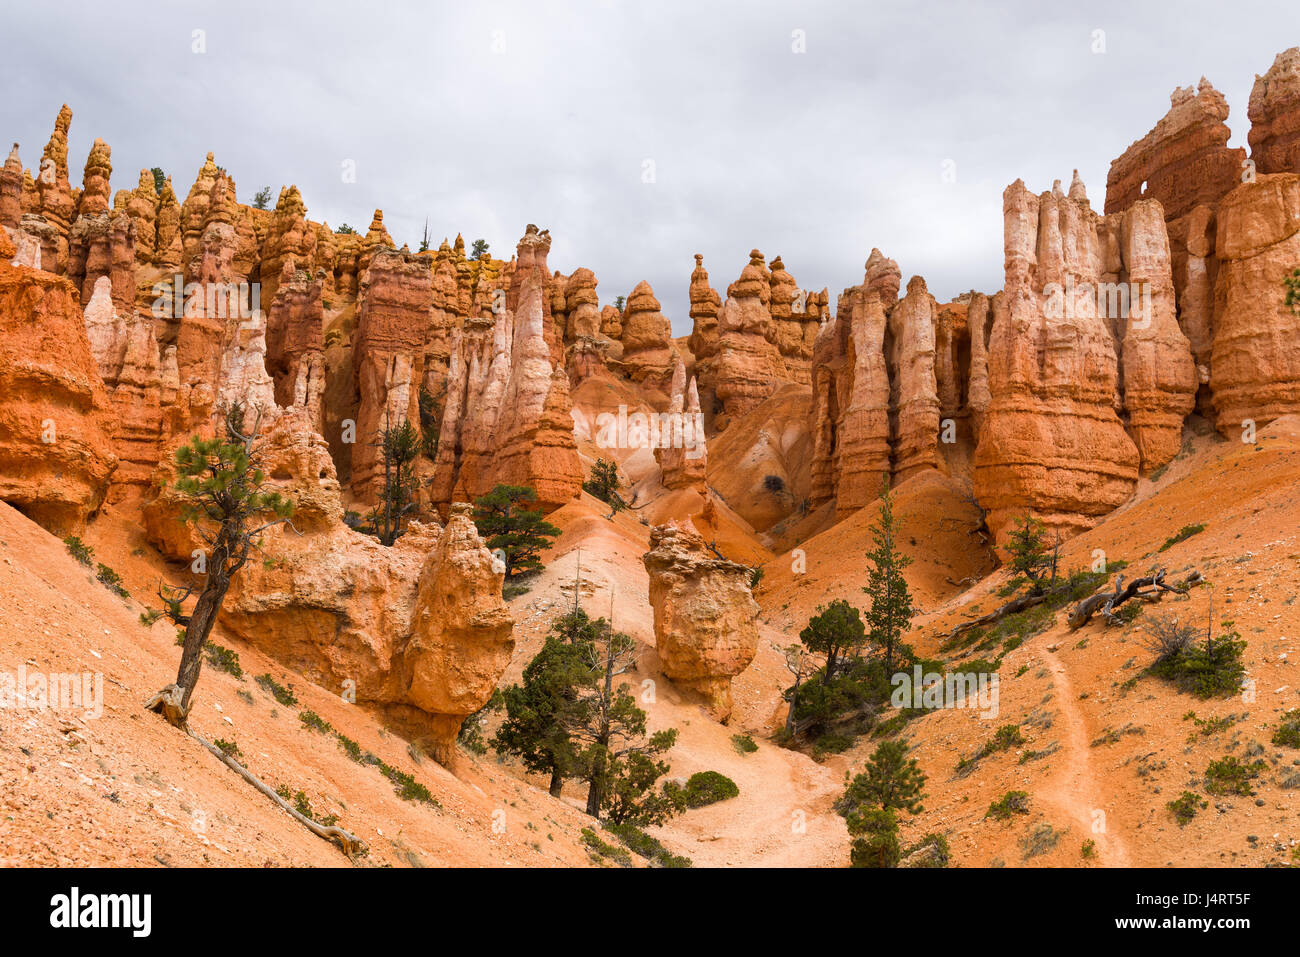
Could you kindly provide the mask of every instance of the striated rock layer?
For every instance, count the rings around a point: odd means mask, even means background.
[[[393,249],[377,248],[365,276],[353,356],[353,370],[359,406],[356,422],[356,441],[352,446],[351,490],[358,501],[373,503],[382,484],[382,458],[379,438],[383,430],[419,420],[418,392],[423,375],[424,350],[432,290],[430,270],[419,258]]]
[[[713,366],[714,388],[723,413],[714,420],[718,430],[725,428],[728,422],[749,412],[775,391],[781,381],[789,381],[789,373],[779,350],[769,339],[770,325],[771,278],[761,252],[752,249],[749,263],[744,267],[739,278],[728,289],[728,295],[718,314],[718,352]]]

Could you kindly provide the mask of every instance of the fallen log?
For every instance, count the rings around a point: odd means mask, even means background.
[[[1162,568],[1150,575],[1134,578],[1125,586],[1123,574],[1117,574],[1114,591],[1099,592],[1083,600],[1071,612],[1068,619],[1070,631],[1076,630],[1089,622],[1099,611],[1109,624],[1122,624],[1115,610],[1127,601],[1136,600],[1152,603],[1160,601],[1166,593],[1184,594],[1192,587],[1203,582],[1205,577],[1197,570],[1193,570],[1179,585],[1168,585],[1165,580],[1167,570]]]
[[[177,685],[171,684],[145,703],[145,709],[163,714],[170,723],[182,730],[197,741],[224,764],[320,838],[335,843],[350,860],[369,852],[365,842],[344,829],[336,826],[325,826],[300,813],[254,774],[242,766],[239,762],[190,728],[187,721],[188,714],[181,704],[183,692]]]
[[[956,625],[949,633],[946,642],[950,643],[962,634],[968,631],[997,621],[1009,615],[1017,613],[1040,604],[1057,595],[1061,589],[1055,589],[1038,595],[1025,595],[1014,599],[995,610],[979,617]]]

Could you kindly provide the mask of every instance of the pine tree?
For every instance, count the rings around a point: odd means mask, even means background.
[[[406,516],[416,508],[417,480],[415,474],[414,463],[421,446],[419,433],[408,419],[397,426],[390,426],[387,421],[375,444],[380,447],[383,466],[383,485],[379,494],[379,502],[371,512],[370,525],[382,544],[391,547],[403,532]]]
[[[1057,568],[1057,556],[1059,549],[1059,540],[1050,552],[1047,547],[1045,527],[1042,521],[1026,513],[1019,523],[1011,530],[1006,548],[1011,558],[1010,566],[1015,576],[1013,584],[1027,583],[1033,595],[1042,594],[1047,586],[1055,583]]]
[[[163,170],[158,167],[152,167],[151,172],[155,186],[156,192],[161,196],[166,184],[166,176]]]
[[[845,817],[849,832],[854,838],[850,860],[854,867],[894,867],[901,856],[897,835],[897,811],[906,811],[914,815],[921,812],[925,778],[915,759],[907,758],[908,745],[899,739],[881,742],[871,757],[865,770],[854,778],[836,806]]]
[[[545,521],[540,510],[526,507],[536,499],[535,490],[525,486],[498,485],[489,493],[475,500],[474,521],[488,548],[503,555],[506,577],[503,586],[520,575],[544,568],[539,557],[542,551],[550,545],[552,539],[560,534],[560,529]]]
[[[470,259],[481,260],[488,258],[489,245],[486,240],[481,238],[473,241]]]
[[[265,489],[266,477],[260,466],[262,452],[258,437],[262,414],[258,410],[250,429],[244,426],[245,409],[237,403],[224,411],[224,436],[206,439],[196,436],[176,451],[174,459],[179,477],[171,484],[184,500],[181,519],[192,525],[206,546],[204,554],[205,583],[185,629],[182,654],[175,683],[161,690],[146,707],[161,712],[171,723],[184,728],[201,669],[204,648],[234,576],[244,567],[261,531],[288,522],[294,505],[277,491]]]
[[[258,191],[255,195],[253,203],[253,207],[260,210],[266,210],[272,199],[272,189],[268,186]]]
[[[498,752],[518,756],[528,771],[550,775],[549,793],[557,798],[561,795],[564,778],[580,774],[572,727],[584,721],[586,704],[580,694],[594,679],[586,663],[603,623],[593,622],[581,608],[557,618],[540,651],[524,669],[522,684],[507,687],[503,693],[506,716],[491,743]]]
[[[854,778],[842,799],[843,804],[850,807],[868,806],[888,810],[905,810],[912,814],[919,814],[923,809],[920,802],[924,797],[923,790],[926,779],[916,760],[906,757],[909,749],[906,741],[895,739],[883,741],[872,754],[864,771]]]
[[[883,492],[880,518],[871,528],[875,546],[866,556],[872,564],[864,591],[871,599],[871,606],[866,615],[868,637],[872,643],[884,651],[886,674],[893,672],[896,652],[902,652],[901,658],[910,652],[902,643],[915,611],[903,571],[912,563],[912,559],[899,551],[896,539],[898,531],[892,508],[892,494],[887,481]]]
[[[850,655],[857,655],[866,640],[866,631],[858,610],[843,599],[836,599],[826,606],[818,606],[817,613],[800,633],[800,640],[808,651],[826,656],[826,663],[822,677],[823,684],[828,684],[836,671]]]
[[[583,483],[583,490],[611,506],[610,518],[619,511],[628,507],[619,493],[620,483],[617,463],[599,458],[592,467],[591,477]]]
[[[646,736],[646,713],[637,706],[626,682],[616,684],[615,679],[635,667],[636,653],[634,640],[602,620],[597,621],[599,635],[584,651],[588,681],[583,684],[582,709],[570,726],[579,745],[578,760],[588,784],[586,813],[598,818],[603,809],[613,823],[659,824],[681,808],[672,792],[654,790],[654,786],[669,766],[656,758],[675,743],[677,732],[672,728]]]

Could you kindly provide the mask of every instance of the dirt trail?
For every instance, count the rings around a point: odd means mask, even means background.
[[[1130,856],[1122,838],[1110,826],[1115,807],[1102,797],[1103,791],[1091,770],[1089,736],[1085,720],[1076,703],[1076,696],[1065,665],[1054,652],[1047,652],[1044,657],[1052,674],[1065,728],[1060,755],[1050,782],[1042,794],[1043,798],[1063,810],[1078,823],[1084,834],[1093,835],[1094,811],[1099,810],[1106,814],[1104,831],[1091,838],[1098,843],[1100,862],[1106,867],[1130,867]]]

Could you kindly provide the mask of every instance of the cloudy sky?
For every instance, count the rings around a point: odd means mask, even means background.
[[[687,289],[694,253],[703,253],[714,287],[724,292],[756,247],[783,260],[802,286],[833,292],[861,281],[863,263],[874,245],[899,261],[905,279],[921,273],[938,299],[1002,285],[1001,190],[1019,176],[1038,192],[1077,167],[1100,209],[1109,162],[1166,112],[1170,90],[1207,76],[1229,99],[1234,145],[1244,145],[1250,83],[1296,35],[1280,30],[1278,3],[1076,3],[678,2],[332,2],[136,2],[40,4],[6,0],[0,44],[6,87],[0,98],[0,136],[19,141],[24,164],[35,168],[61,103],[74,109],[69,157],[75,183],[95,136],[113,147],[114,189],[134,187],[140,168],[162,166],[183,198],[209,149],[236,180],[242,202],[263,186],[297,183],[313,219],[364,229],[378,206],[395,241],[417,247],[426,218],[433,237],[485,238],[506,259],[529,221],[552,231],[552,268],[591,267],[605,303],[648,278],[679,335],[689,331]],[[355,163],[355,182],[343,181],[347,161]]]

